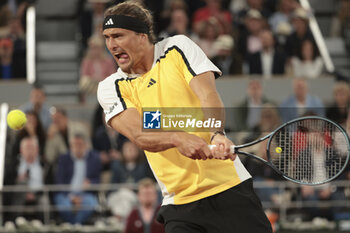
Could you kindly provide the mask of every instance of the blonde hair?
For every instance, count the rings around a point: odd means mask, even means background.
[[[149,10],[145,8],[142,4],[136,1],[130,0],[127,1],[108,8],[105,12],[105,18],[106,16],[115,15],[121,15],[133,17],[141,21],[146,24],[149,29],[148,36],[150,43],[155,43],[156,41],[156,37],[154,31],[154,27],[153,18]]]
[[[335,83],[333,89],[333,91],[334,95],[337,91],[341,90],[344,90],[348,92],[349,96],[350,94],[350,88],[348,83],[344,81],[339,81]]]
[[[145,188],[143,187],[148,187],[153,186],[151,187],[156,187],[156,185],[154,181],[152,180],[154,179],[148,178],[145,178],[141,179],[138,183],[138,189]]]

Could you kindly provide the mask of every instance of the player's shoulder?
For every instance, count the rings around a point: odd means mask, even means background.
[[[98,99],[106,95],[108,94],[106,93],[114,93],[116,89],[116,85],[118,84],[119,86],[119,83],[117,83],[117,80],[125,80],[126,78],[124,73],[119,69],[118,70],[118,71],[112,74],[103,80],[99,82],[97,90],[97,95]]]
[[[193,45],[194,43],[190,38],[184,35],[174,35],[176,36],[169,37],[158,42],[158,45],[163,52],[174,48],[182,50],[187,48],[188,47]]]
[[[185,35],[174,35],[176,36],[169,37],[163,40],[165,41],[169,44],[170,44],[177,45],[175,44],[182,45],[184,43],[188,43],[193,41],[188,37]]]
[[[118,69],[118,71],[112,74],[103,80],[99,82],[99,86],[98,84],[99,89],[102,88],[107,88],[113,86],[114,83],[115,85],[116,80],[122,80],[126,78],[123,72],[122,73],[120,69]]]

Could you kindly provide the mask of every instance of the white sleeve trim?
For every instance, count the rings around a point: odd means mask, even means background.
[[[118,96],[119,94],[117,90],[116,81],[119,79],[117,75],[113,74],[98,84],[97,97],[100,104],[105,114],[105,120],[108,125],[109,125],[109,121],[115,116],[126,109],[126,107],[124,101]]]

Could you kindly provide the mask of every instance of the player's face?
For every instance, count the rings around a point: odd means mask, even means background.
[[[143,51],[144,35],[142,34],[138,34],[133,31],[119,28],[111,28],[103,30],[103,34],[105,38],[107,48],[113,56],[118,65],[124,72],[131,73],[141,61],[141,58],[144,57]]]

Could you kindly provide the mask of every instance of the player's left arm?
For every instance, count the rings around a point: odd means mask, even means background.
[[[223,135],[214,132],[220,130],[224,131],[225,113],[224,105],[216,89],[215,77],[213,72],[209,71],[198,75],[191,79],[189,83],[192,90],[198,98],[205,113],[207,117],[213,117],[222,121],[222,129],[216,129],[211,132],[212,144],[217,145],[213,150],[213,155],[217,158],[228,157],[233,161],[237,155],[230,153],[230,146],[233,145],[233,142]]]

